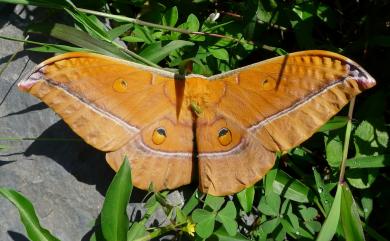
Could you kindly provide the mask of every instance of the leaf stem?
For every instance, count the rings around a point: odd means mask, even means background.
[[[352,127],[352,118],[355,101],[355,96],[353,99],[352,97],[349,107],[348,116],[348,120],[346,128],[345,138],[343,150],[343,155],[340,170],[339,183],[342,184],[346,181],[344,179],[346,164],[347,157],[348,155],[349,145]]]

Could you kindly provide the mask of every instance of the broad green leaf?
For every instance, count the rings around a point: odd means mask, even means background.
[[[277,217],[275,218],[274,218],[270,220],[268,220],[261,224],[260,226],[265,233],[268,234],[274,231],[276,228],[280,223],[280,219],[281,218]]]
[[[326,213],[327,214],[328,214],[331,208],[331,205],[333,201],[333,197],[331,196],[327,186],[324,183],[321,176],[320,175],[314,167],[313,170],[313,171],[316,184],[317,192],[319,195],[321,203]]]
[[[237,232],[238,226],[236,221],[235,220],[237,213],[236,209],[233,202],[232,201],[228,201],[226,205],[222,210],[218,212],[217,216],[217,220],[221,222],[225,228],[228,233],[232,236],[234,236]]]
[[[108,240],[117,241],[125,241],[127,233],[129,226],[129,220],[127,215],[126,210],[130,197],[132,190],[131,177],[130,164],[126,156],[119,170],[113,179],[107,191],[106,196],[101,213],[101,225],[104,237]]]
[[[358,137],[362,140],[369,142],[373,140],[374,138],[375,129],[371,123],[367,121],[362,121],[358,126],[355,131],[354,136]]]
[[[312,207],[308,207],[302,206],[300,210],[299,211],[305,221],[310,220],[311,220],[315,219],[318,214],[318,213],[317,209],[316,209]]]
[[[187,18],[186,24],[187,30],[195,32],[199,30],[200,24],[198,19],[195,15],[191,13]]]
[[[192,218],[193,220],[196,224],[196,232],[200,237],[204,238],[208,238],[213,232],[215,223],[215,219],[216,215],[215,214],[202,209],[197,209],[193,211]]]
[[[151,44],[140,53],[141,56],[155,63],[159,62],[176,50],[186,46],[191,46],[195,44],[193,43],[188,41],[180,40],[175,40],[170,42],[166,45],[162,47],[160,42],[158,42]]]
[[[223,209],[219,211],[217,216],[225,218],[235,219],[237,214],[237,211],[235,207],[233,202],[232,201],[228,201],[226,205]]]
[[[0,188],[0,194],[7,199],[18,209],[21,221],[25,228],[28,236],[30,240],[35,241],[59,241],[59,239],[54,236],[47,230],[42,227],[36,214],[33,206],[29,200],[21,194],[13,190],[4,188]]]
[[[287,214],[288,217],[291,224],[294,229],[294,233],[298,231],[299,229],[299,220],[298,216],[291,212]]]
[[[259,203],[258,208],[263,214],[271,216],[279,216],[280,204],[281,201],[279,195],[273,192],[271,192],[267,195],[262,196]]]
[[[229,54],[227,50],[223,48],[209,47],[208,50],[215,58],[222,60],[229,61]]]
[[[291,177],[288,174],[281,170],[278,170],[278,171],[277,175],[273,184],[273,191],[278,194],[285,198],[298,202],[303,203],[308,202],[312,198],[313,194],[307,186],[298,180]]]
[[[362,156],[348,159],[346,162],[346,165],[352,168],[378,168],[383,167],[390,166],[390,155],[388,154],[383,154],[385,155],[371,156]]]
[[[340,213],[342,194],[342,186],[339,184],[337,187],[337,191],[330,211],[322,227],[316,240],[319,241],[328,241],[332,240],[333,237],[336,232],[337,227],[339,223],[340,217]]]
[[[338,131],[332,131],[325,138],[326,160],[327,158],[328,164],[332,167],[339,167],[342,159],[343,153],[343,144],[341,140],[341,138],[342,132]]]
[[[142,237],[146,235],[147,233],[146,229],[144,225],[138,222],[133,222],[131,226],[127,233],[127,241],[132,241]]]
[[[239,233],[237,233],[233,236],[230,235],[225,229],[221,227],[213,233],[213,237],[215,235],[217,237],[218,241],[250,241],[246,237]]]
[[[217,211],[219,210],[225,201],[226,200],[222,197],[219,197],[208,194],[206,197],[205,201],[205,205],[206,205],[212,208],[212,210]]]
[[[343,228],[344,238],[348,241],[364,241],[365,239],[363,231],[362,224],[358,212],[358,208],[350,190],[346,183],[342,187],[341,210],[340,220]]]
[[[379,173],[379,170],[374,168],[359,169],[355,168],[350,168],[346,174],[346,178],[351,186],[361,189],[366,189],[370,187],[374,182]]]
[[[167,11],[163,17],[162,19],[163,23],[163,25],[174,27],[176,24],[178,20],[178,10],[176,6],[175,6],[171,8],[167,10]]]
[[[273,168],[268,172],[264,178],[263,184],[264,182],[265,184],[265,196],[267,196],[272,192],[274,192],[274,188],[273,186],[278,173],[278,162],[277,160]]]
[[[361,198],[361,202],[364,215],[365,220],[369,220],[368,219],[373,209],[373,198],[370,196],[365,196]]]
[[[249,213],[252,209],[254,198],[255,191],[253,185],[249,187],[236,194],[241,206],[246,213]]]
[[[318,132],[325,132],[327,131],[339,129],[345,126],[346,126],[347,122],[348,122],[348,118],[345,116],[336,116],[331,119],[318,130]]]

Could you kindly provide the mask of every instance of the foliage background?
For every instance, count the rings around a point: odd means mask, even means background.
[[[2,0],[6,2],[39,5],[45,13],[25,32],[31,36],[26,43],[27,50],[43,52],[92,51],[173,70],[186,68],[190,60],[193,64],[193,73],[212,75],[285,53],[308,49],[326,49],[343,54],[361,64],[378,82],[377,87],[358,96],[352,123],[351,143],[349,147],[346,176],[361,217],[367,240],[381,240],[390,237],[389,226],[390,213],[388,203],[390,191],[386,188],[389,184],[388,170],[389,160],[389,110],[387,106],[389,98],[389,75],[387,71],[390,61],[390,7],[387,1],[276,1],[269,0],[227,1],[183,1],[101,0],[97,1],[87,0],[72,3],[67,1],[22,1]],[[210,198],[184,212],[182,221],[172,216],[172,221],[181,224],[197,223],[196,239],[213,234],[217,239],[228,238],[261,240],[265,237],[281,240],[286,236],[293,239],[314,239],[323,225],[335,193],[342,156],[346,118],[336,118],[324,129],[300,146],[281,156],[275,171],[270,173],[271,187],[261,180],[253,189],[221,201]],[[172,231],[178,237],[191,238],[184,226],[177,225],[155,235],[163,235]],[[52,36],[50,44],[38,42],[43,36]],[[337,237],[348,240],[348,236],[338,230]],[[244,222],[247,216],[254,218],[254,222]],[[239,227],[240,235],[233,232],[235,225]],[[158,204],[167,207],[162,196]],[[166,208],[167,216],[171,214],[172,208]],[[346,116],[347,111],[343,110],[339,115]],[[123,15],[128,18],[122,18],[112,15]],[[53,16],[59,22],[53,23]],[[194,199],[187,199],[187,205]],[[280,191],[285,188],[291,192]]]

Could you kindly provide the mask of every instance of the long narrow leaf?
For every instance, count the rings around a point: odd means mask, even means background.
[[[47,230],[42,227],[36,214],[33,206],[29,200],[25,197],[19,193],[13,190],[4,188],[0,188],[0,194],[11,202],[12,202],[14,206],[19,210],[20,218],[27,232],[29,238],[33,241],[59,241],[59,239],[54,236]]]
[[[346,166],[348,166],[354,168],[378,168],[383,167],[390,166],[390,155],[388,154],[383,154],[385,155],[371,156],[361,157],[357,157],[346,160]]]
[[[126,54],[114,46],[109,43],[93,38],[86,33],[72,27],[66,25],[60,24],[55,24],[50,31],[50,35],[54,37],[71,43],[76,45],[105,55],[133,61],[137,61],[134,58]]]
[[[307,186],[298,180],[291,177],[285,172],[281,170],[278,170],[275,180],[273,183],[273,191],[278,194],[284,197],[285,198],[296,201],[302,203],[309,202],[310,199],[314,196],[313,194]]]
[[[126,208],[128,204],[130,197],[132,189],[131,178],[131,174],[129,162],[127,158],[125,158],[118,172],[115,176],[108,189],[101,213],[101,225],[104,236],[106,240],[115,241],[125,241],[127,233],[129,226],[129,220],[126,212]]]
[[[350,190],[346,183],[342,186],[342,190],[343,188],[341,203],[341,223],[343,228],[344,238],[348,241],[364,241],[365,239],[364,235],[361,221],[358,213],[358,209],[355,201]]]
[[[157,43],[153,44],[148,47],[143,51],[139,54],[143,57],[146,58],[155,63],[157,63],[164,59],[166,57],[172,52],[183,47],[188,46],[192,46],[195,44],[193,43],[188,41],[180,40],[174,40],[162,47]]]
[[[341,184],[338,184],[336,195],[331,208],[330,212],[323,225],[316,240],[319,241],[328,241],[332,240],[333,237],[336,232],[337,228],[340,218],[340,210],[341,206],[342,192],[343,192]]]

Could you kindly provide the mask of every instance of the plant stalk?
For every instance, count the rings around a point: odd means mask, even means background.
[[[345,138],[343,150],[343,155],[341,164],[340,169],[339,184],[343,184],[345,182],[344,178],[345,174],[346,162],[348,154],[350,138],[351,134],[352,126],[352,118],[355,101],[355,97],[351,99],[349,107],[348,116],[348,120],[346,128]]]

